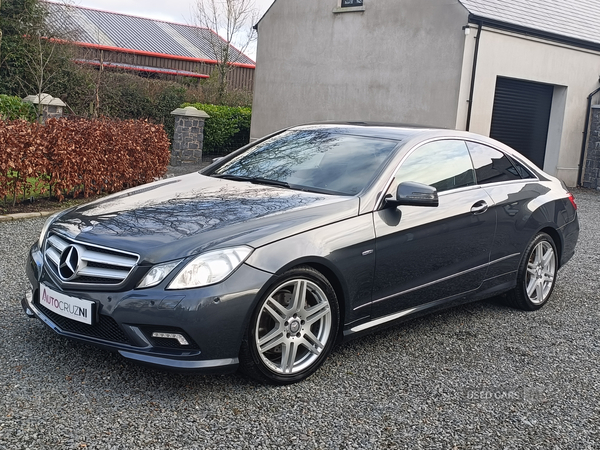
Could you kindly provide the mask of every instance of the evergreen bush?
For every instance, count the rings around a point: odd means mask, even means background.
[[[251,108],[247,107],[236,107],[197,103],[186,103],[181,106],[191,106],[204,111],[210,116],[205,122],[204,132],[203,151],[209,154],[224,154],[232,151],[248,143],[250,135]]]

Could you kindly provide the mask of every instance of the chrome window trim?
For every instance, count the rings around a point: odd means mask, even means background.
[[[440,196],[447,192],[457,192],[464,189],[471,188],[484,188],[488,186],[496,186],[501,184],[505,184],[530,181],[531,182],[540,181],[539,177],[536,170],[531,168],[531,165],[523,161],[520,157],[513,154],[513,152],[507,152],[482,140],[474,139],[470,137],[465,137],[453,136],[441,137],[437,136],[424,140],[416,145],[403,156],[394,169],[393,173],[380,192],[377,197],[373,211],[378,211],[383,207],[383,203],[385,196],[394,180],[397,172],[406,159],[415,151],[424,145],[438,141],[460,141],[464,142],[470,157],[470,151],[467,144],[469,142],[487,146],[502,153],[510,158],[514,159],[527,168],[534,176],[533,178],[523,178],[519,180],[500,181],[492,183],[482,184],[477,183],[472,186],[466,186],[454,189],[447,190],[439,193]]]

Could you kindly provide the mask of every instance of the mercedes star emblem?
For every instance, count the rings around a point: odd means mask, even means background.
[[[60,276],[64,281],[68,281],[77,277],[78,272],[82,267],[82,263],[81,256],[83,252],[83,249],[75,245],[68,245],[61,254],[58,271]]]

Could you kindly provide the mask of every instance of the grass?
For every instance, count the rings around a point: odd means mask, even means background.
[[[9,171],[7,175],[8,182],[7,183],[9,188],[12,192],[3,198],[3,203],[6,208],[7,201],[11,201],[14,206],[19,199],[23,203],[27,200],[32,201],[41,197],[45,196],[49,198],[51,196],[49,183],[39,182],[41,177],[28,177],[21,185],[17,191],[15,183],[18,179],[18,172]]]
[[[62,209],[79,204],[84,203],[103,196],[104,195],[97,195],[82,199],[82,195],[76,198],[66,198],[61,202],[51,195],[50,183],[46,182],[40,182],[41,177],[28,177],[20,186],[18,192],[15,192],[13,181],[9,181],[12,192],[5,196],[0,206],[0,214],[4,214],[28,212],[35,212]],[[19,173],[12,171],[8,173],[8,178],[16,179]]]

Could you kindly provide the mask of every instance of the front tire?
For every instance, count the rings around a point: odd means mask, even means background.
[[[519,267],[516,288],[508,294],[508,299],[513,306],[520,309],[532,311],[541,308],[548,300],[554,288],[557,274],[558,264],[557,251],[553,239],[545,233],[539,233],[528,246],[525,252],[525,256],[521,262]]]
[[[252,317],[240,354],[240,366],[242,371],[259,381],[277,384],[289,384],[303,380],[315,372],[323,363],[331,351],[336,339],[339,321],[339,308],[335,291],[327,279],[319,272],[309,266],[301,266],[284,273],[260,300]]]

